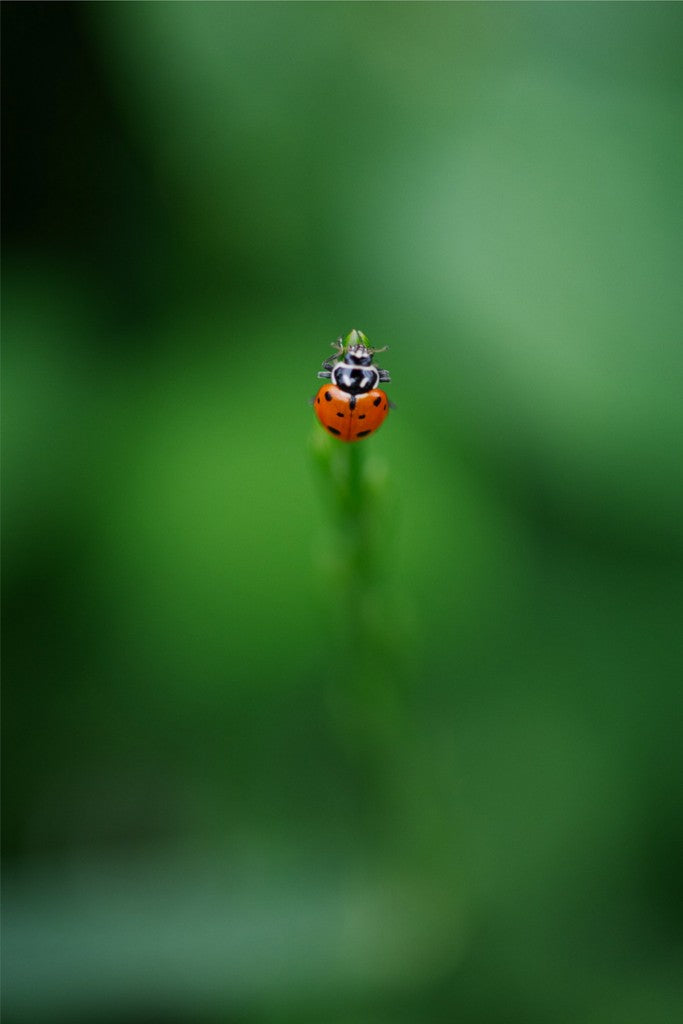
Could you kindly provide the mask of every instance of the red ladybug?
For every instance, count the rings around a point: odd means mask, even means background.
[[[337,357],[325,361],[317,377],[329,379],[330,383],[322,386],[313,400],[315,412],[321,424],[331,434],[344,442],[356,442],[376,431],[386,418],[391,404],[384,391],[378,388],[377,384],[391,382],[389,373],[373,364],[374,354],[384,349],[373,349],[367,345],[367,339],[362,332],[352,331],[344,342],[341,337],[333,344]]]

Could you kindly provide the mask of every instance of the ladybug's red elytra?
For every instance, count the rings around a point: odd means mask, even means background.
[[[322,386],[313,400],[315,413],[322,426],[332,435],[345,442],[354,442],[363,439],[376,431],[384,421],[391,405],[387,396],[377,385],[390,382],[389,372],[373,364],[374,355],[386,348],[376,349],[369,347],[366,336],[361,332],[353,330],[344,341],[340,336],[333,344],[337,357],[324,361],[318,376],[331,382]]]

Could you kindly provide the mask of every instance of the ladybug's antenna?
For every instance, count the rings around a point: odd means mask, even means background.
[[[339,356],[345,353],[353,350],[364,349],[371,355],[387,351],[388,345],[381,348],[373,348],[368,344],[368,340],[364,333],[354,329],[349,333],[345,339],[341,335],[331,344]]]

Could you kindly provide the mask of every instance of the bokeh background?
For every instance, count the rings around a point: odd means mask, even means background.
[[[681,205],[683,8],[676,4],[152,3],[4,4],[4,1019],[10,1023],[386,1024],[456,1020],[476,1024],[667,1024],[683,1017],[681,644],[683,543]],[[355,327],[383,346],[398,410],[363,448],[375,488],[376,577],[362,596],[366,634],[349,642],[354,590],[337,587],[334,563],[342,548],[326,477],[317,470],[310,398],[331,340]]]

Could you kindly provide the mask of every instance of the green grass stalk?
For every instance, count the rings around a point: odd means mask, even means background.
[[[387,803],[389,787],[385,774],[392,759],[403,728],[398,685],[400,652],[386,557],[388,524],[394,514],[389,497],[389,481],[385,466],[372,451],[370,440],[346,444],[326,435],[316,423],[313,450],[328,515],[322,572],[324,593],[335,597],[332,608],[326,595],[326,609],[331,612],[334,622],[326,682],[330,711],[342,741],[359,775],[359,787],[368,808]]]

